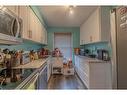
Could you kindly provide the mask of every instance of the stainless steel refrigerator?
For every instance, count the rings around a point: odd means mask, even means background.
[[[111,32],[111,41],[112,53],[112,61],[111,59],[112,63],[112,78],[113,88],[118,89],[127,89],[127,6],[121,6],[123,7],[119,7],[112,10],[110,16]]]

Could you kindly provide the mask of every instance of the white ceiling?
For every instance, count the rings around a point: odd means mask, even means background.
[[[69,14],[69,8],[66,6],[41,6],[40,8],[39,6],[41,13],[42,11],[42,14],[47,25],[51,27],[79,27],[89,16],[97,7],[98,6],[78,6],[74,7],[74,12],[71,16],[71,14]]]

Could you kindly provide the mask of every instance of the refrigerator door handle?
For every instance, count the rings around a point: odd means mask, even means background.
[[[111,12],[110,13],[110,21],[111,31],[110,29],[111,37],[110,41],[111,45],[112,53],[111,57],[112,69],[112,87],[113,89],[117,89],[117,70],[116,57],[116,15],[115,11]]]

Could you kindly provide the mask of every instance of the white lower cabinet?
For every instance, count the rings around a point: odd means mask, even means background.
[[[98,61],[100,60],[85,57],[81,56],[75,56],[75,69],[78,75],[82,81],[86,86],[89,89],[110,89],[112,88],[111,77],[111,66],[110,62]]]

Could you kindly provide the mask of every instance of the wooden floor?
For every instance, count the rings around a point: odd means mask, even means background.
[[[57,75],[52,75],[49,81],[48,85],[48,89],[86,89],[86,88],[81,81],[77,76],[78,75],[71,76]]]

